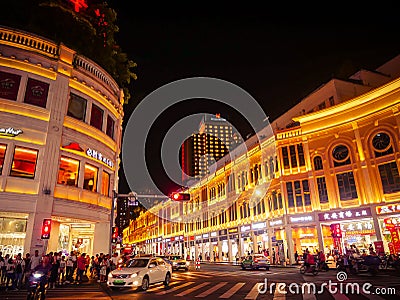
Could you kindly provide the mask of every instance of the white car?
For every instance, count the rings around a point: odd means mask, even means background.
[[[112,289],[131,287],[140,289],[146,291],[149,287],[149,285],[162,282],[166,286],[168,286],[170,282],[172,274],[172,266],[163,259],[158,257],[136,257],[129,260],[116,269],[110,272],[108,276],[107,285]]]

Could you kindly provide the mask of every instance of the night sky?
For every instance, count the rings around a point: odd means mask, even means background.
[[[130,102],[125,108],[127,121],[136,104],[152,91],[166,84],[179,79],[202,76],[219,78],[238,85],[252,95],[259,103],[271,121],[285,112],[308,94],[332,78],[345,78],[361,68],[372,70],[400,53],[400,41],[396,19],[386,15],[374,14],[349,14],[340,16],[332,12],[316,18],[311,15],[279,16],[270,11],[255,8],[250,10],[239,7],[235,10],[197,8],[174,10],[130,8],[132,1],[109,1],[110,6],[116,9],[120,31],[117,35],[117,41],[130,58],[138,64],[136,71],[138,78],[132,85]],[[200,99],[195,99],[185,105],[174,107],[164,112],[151,128],[146,146],[150,172],[156,178],[157,185],[166,195],[178,187],[170,182],[160,166],[160,145],[165,132],[182,117],[195,113],[219,113],[238,128],[243,137],[252,131],[238,113],[227,107]],[[129,192],[121,166],[119,193]]]

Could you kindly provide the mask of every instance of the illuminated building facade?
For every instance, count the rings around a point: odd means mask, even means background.
[[[400,55],[373,71],[361,70],[347,80],[333,79],[317,89],[272,123],[276,152],[264,155],[262,145],[247,140],[248,150],[245,154],[226,164],[221,164],[214,173],[203,178],[200,183],[187,190],[191,195],[190,202],[180,203],[169,200],[144,213],[124,231],[124,242],[135,246],[137,251],[162,253],[167,252],[183,254],[193,258],[201,254],[205,258],[234,261],[237,255],[242,256],[248,253],[267,251],[274,263],[293,263],[296,250],[300,255],[305,249],[330,251],[334,249],[342,250],[353,245],[366,252],[371,244],[377,251],[382,247],[385,252],[400,253],[400,179],[399,172],[400,154],[399,150],[400,106]],[[266,195],[254,205],[250,197],[263,184],[269,185]],[[331,225],[338,225],[342,230],[342,239],[332,238]],[[218,204],[235,199],[229,208],[218,212]]]
[[[110,215],[112,200],[112,191],[117,189],[119,158],[121,143],[123,108],[123,93],[111,76],[95,63],[64,46],[28,33],[0,27],[0,230],[0,252],[14,254],[38,251],[61,251],[68,252],[74,249],[87,253],[109,252],[110,234]],[[50,236],[48,240],[41,240],[42,221],[47,218],[52,220]]]

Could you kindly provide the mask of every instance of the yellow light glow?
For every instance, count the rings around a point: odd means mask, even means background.
[[[15,150],[15,152],[21,152],[29,154],[36,155],[38,151],[36,150],[32,150],[24,148],[20,148],[16,147]]]
[[[62,157],[61,156],[61,161],[72,164],[78,165],[79,163],[79,161],[73,159]]]
[[[85,169],[89,169],[90,171],[97,172],[98,169],[97,168],[87,164],[85,164]]]
[[[40,66],[31,64],[31,63],[23,61],[19,61],[15,59],[3,57],[0,57],[0,65],[2,66],[20,70],[35,74],[52,80],[56,80],[57,76],[57,73],[52,70],[44,68]]]

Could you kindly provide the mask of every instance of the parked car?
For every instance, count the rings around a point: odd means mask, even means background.
[[[172,274],[172,266],[163,259],[158,257],[136,257],[129,260],[116,269],[109,273],[107,281],[107,285],[112,289],[131,287],[140,289],[144,291],[148,289],[149,285],[162,282],[166,286],[168,286],[170,282]]]
[[[178,255],[169,255],[165,257],[172,262],[172,266],[173,270],[176,270],[183,269],[187,271],[189,269],[190,263],[190,262],[185,260],[182,256]]]
[[[268,257],[267,257],[262,254],[253,254],[246,256],[241,262],[241,266],[243,270],[248,269],[256,269],[265,268],[265,270],[269,270],[270,265],[270,261]]]

